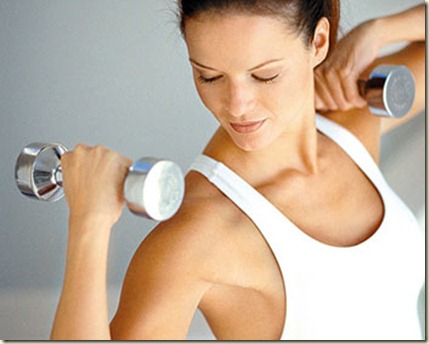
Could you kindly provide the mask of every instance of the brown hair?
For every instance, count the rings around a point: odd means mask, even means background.
[[[317,24],[322,17],[326,17],[330,23],[330,51],[335,46],[338,32],[340,12],[340,4],[339,0],[178,0],[180,27],[183,35],[185,35],[185,25],[187,20],[203,13],[212,13],[223,14],[231,12],[246,13],[260,15],[276,16],[284,19],[288,22],[294,32],[301,34],[307,44],[311,43]]]

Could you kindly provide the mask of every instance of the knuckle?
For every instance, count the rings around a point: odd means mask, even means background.
[[[115,152],[107,148],[106,146],[102,145],[97,145],[94,147],[94,151],[96,155],[110,157],[115,154]]]
[[[86,144],[80,143],[76,145],[73,151],[77,153],[85,151],[89,148]]]
[[[345,103],[346,104],[341,104],[339,108],[341,112],[342,111],[348,111],[352,109],[354,107],[349,104]]]
[[[351,109],[352,108],[354,107],[350,104],[350,103],[343,99],[342,99],[338,101],[339,105],[339,109],[342,111],[347,111]]]
[[[363,108],[368,104],[360,98],[359,97],[355,97],[352,102],[353,103],[353,107],[356,108],[362,109]]]
[[[94,150],[99,151],[105,151],[106,149],[103,145],[97,144],[99,145],[95,145],[93,148]]]
[[[127,168],[131,166],[133,164],[133,160],[127,157],[124,157],[125,160],[124,161],[125,165]]]
[[[344,67],[338,71],[338,72],[340,76],[340,77],[344,78],[348,78],[351,74],[351,70],[346,66]]]
[[[327,104],[328,108],[331,110],[335,111],[339,110],[338,104],[334,101],[328,101]]]
[[[358,104],[357,106],[359,109],[363,109],[364,108],[367,106],[368,106],[368,104],[365,100],[361,100]]]
[[[69,151],[64,153],[61,156],[61,165],[63,166],[68,163],[69,160],[72,153],[72,152]]]

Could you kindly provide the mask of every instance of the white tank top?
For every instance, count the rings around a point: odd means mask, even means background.
[[[368,240],[351,247],[335,247],[320,242],[304,233],[255,189],[225,165],[205,155],[200,155],[190,168],[201,173],[233,202],[254,222],[270,247],[277,261],[284,280],[286,293],[286,317],[281,340],[413,340],[422,339],[417,308],[418,295],[424,282],[425,270],[425,256],[424,239],[415,217],[388,185],[376,164],[360,141],[346,129],[322,116],[316,115],[317,129],[329,137],[345,151],[369,179],[380,193],[384,206],[384,217],[379,228]]]

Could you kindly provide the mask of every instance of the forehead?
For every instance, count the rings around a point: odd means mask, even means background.
[[[267,57],[273,57],[273,55],[278,55],[291,54],[298,49],[302,48],[301,40],[298,39],[297,35],[288,30],[287,23],[278,17],[247,14],[230,14],[226,15],[210,14],[202,14],[188,20],[185,27],[185,40],[187,44],[190,57],[197,60],[202,63],[219,63],[239,61],[251,64]]]

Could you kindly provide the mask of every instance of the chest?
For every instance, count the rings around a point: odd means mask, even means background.
[[[366,240],[376,232],[384,217],[384,205],[382,197],[375,186],[353,161],[340,152],[327,159],[319,172],[309,177],[294,173],[288,173],[283,177],[259,189],[260,193],[264,195],[280,212],[292,222],[296,229],[303,232],[318,241],[333,246],[347,247],[356,245]]]

